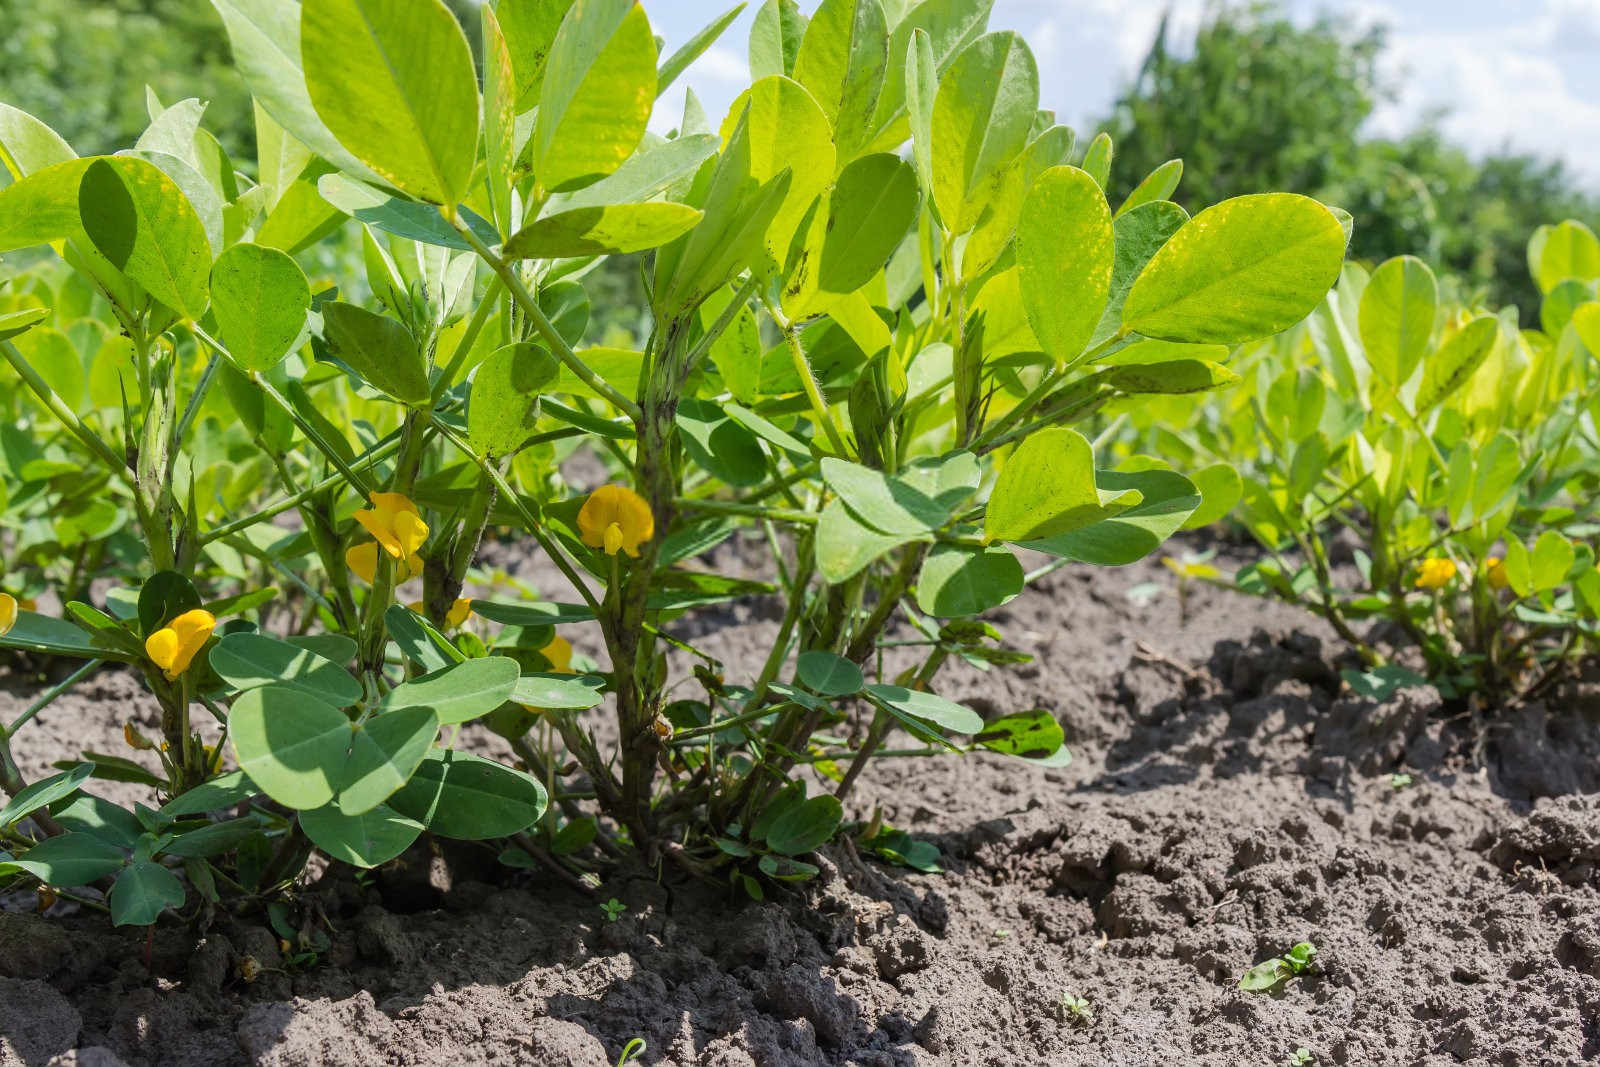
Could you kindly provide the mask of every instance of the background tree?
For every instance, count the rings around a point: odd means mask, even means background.
[[[1192,51],[1183,55],[1173,49],[1165,16],[1134,81],[1118,98],[1104,128],[1113,136],[1116,148],[1111,175],[1113,195],[1131,189],[1156,166],[1177,156],[1185,160],[1185,177],[1179,193],[1187,204],[1209,204],[1234,195],[1278,189],[1312,192],[1356,168],[1359,131],[1381,96],[1376,66],[1383,39],[1379,29],[1357,33],[1345,22],[1325,17],[1302,29],[1269,3],[1216,7],[1199,29]]]
[[[1119,97],[1103,126],[1117,141],[1110,182],[1114,193],[1125,192],[1166,159],[1182,157],[1187,166],[1178,197],[1190,206],[1269,189],[1292,189],[1343,207],[1356,218],[1352,255],[1373,262],[1404,253],[1416,254],[1443,272],[1454,273],[1493,304],[1516,303],[1526,323],[1537,321],[1538,296],[1524,262],[1527,238],[1538,225],[1571,217],[1600,224],[1600,201],[1563,163],[1505,151],[1476,160],[1438,131],[1438,114],[1399,140],[1363,139],[1361,131],[1374,106],[1389,94],[1377,71],[1385,40],[1381,28],[1358,31],[1345,21],[1326,17],[1299,27],[1271,2],[1215,7],[1198,30],[1192,50],[1177,51],[1164,18],[1137,76]]]

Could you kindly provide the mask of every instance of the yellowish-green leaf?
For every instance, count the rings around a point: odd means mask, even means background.
[[[301,46],[308,92],[320,118],[343,146],[385,180],[412,197],[453,208],[464,195],[475,163],[479,129],[479,96],[472,58],[465,36],[449,9],[439,0],[306,0],[301,11]]]

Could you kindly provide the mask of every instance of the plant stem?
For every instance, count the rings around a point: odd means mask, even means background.
[[[602,379],[583,363],[549,320],[510,263],[495,253],[454,213],[440,210],[480,257],[500,276],[513,299],[562,363],[593,390],[636,422],[642,418],[639,406]]]

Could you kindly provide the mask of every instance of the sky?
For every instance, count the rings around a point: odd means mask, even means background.
[[[1600,190],[1600,0],[1286,0],[1284,7],[1298,21],[1310,22],[1321,10],[1345,16],[1358,25],[1377,23],[1389,27],[1384,73],[1398,95],[1373,114],[1368,126],[1375,135],[1399,135],[1415,127],[1426,114],[1448,107],[1442,126],[1455,142],[1478,154],[1505,148],[1566,160],[1587,185]],[[990,28],[1019,30],[1033,48],[1041,74],[1041,104],[1081,131],[1106,112],[1119,87],[1134,75],[1164,10],[1172,8],[1175,41],[1191,41],[1208,0],[996,0]],[[761,0],[752,0],[740,20],[685,74],[715,125],[748,79],[746,55],[750,17]],[[668,54],[729,5],[724,0],[654,0],[646,6]],[[682,83],[673,86],[658,110],[657,126],[673,127],[682,104]],[[813,10],[816,0],[801,0],[802,10]]]

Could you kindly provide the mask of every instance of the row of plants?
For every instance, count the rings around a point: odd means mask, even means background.
[[[1341,273],[1351,218],[1302,195],[1246,195],[1191,216],[1171,200],[1182,164],[1166,163],[1129,191],[1105,189],[1114,145],[1103,135],[1083,146],[1039,104],[1036,60],[1018,34],[987,31],[987,0],[826,0],[807,18],[791,0],[766,0],[749,36],[751,85],[714,126],[691,92],[669,136],[649,132],[658,98],[740,13],[731,9],[679,51],[662,57],[643,8],[630,0],[504,0],[482,6],[482,70],[440,0],[213,0],[255,104],[256,161],[232,160],[205,128],[203,103],[150,101],[151,125],[128,151],[81,158],[39,118],[0,104],[0,249],[6,256],[0,300],[3,644],[52,683],[0,733],[0,881],[101,889],[116,923],[151,924],[169,907],[252,907],[292,887],[313,851],[365,868],[396,858],[422,834],[484,843],[506,862],[588,882],[626,861],[719,881],[751,894],[817,873],[804,857],[842,831],[888,860],[931,867],[930,849],[877,820],[846,826],[842,802],[873,759],[987,750],[1046,765],[1067,761],[1060,724],[1042,708],[985,717],[937,692],[948,663],[988,670],[1025,659],[982,617],[1064,562],[1122,565],[1227,512],[1237,480],[1225,460],[1185,469],[1162,451],[1111,458],[1106,414],[1231,385],[1230,349],[1279,334],[1317,309]],[[89,752],[40,781],[24,781],[13,756],[53,701],[108,663],[139,673],[162,713],[159,737],[126,727],[131,754]],[[650,328],[639,348],[584,347],[591,274],[609,257],[642,255]],[[782,614],[764,662],[723,664],[692,640],[731,600],[775,596]],[[535,589],[482,563],[486,541],[534,544],[563,587]],[[717,574],[717,549],[736,536],[771,549],[766,581]],[[606,464],[609,483],[584,492],[562,473],[578,449]],[[120,807],[95,792],[104,778],[148,786],[151,803]],[[514,761],[474,756],[465,742],[484,729],[508,739]]]
[[[1205,558],[1174,559],[1179,574],[1302,605],[1324,617],[1364,661],[1351,680],[1379,695],[1426,678],[1450,698],[1476,699],[1482,707],[1539,693],[1592,648],[1600,626],[1600,578],[1593,545],[1600,488],[1596,403],[1600,396],[1600,242],[1587,227],[1571,219],[1531,235],[1527,267],[1542,295],[1538,329],[1520,329],[1518,308],[1492,308],[1413,257],[1396,257],[1370,269],[1351,262],[1321,306],[1295,329],[1236,351],[1230,367],[1242,380],[1195,410],[1134,411],[1125,448],[1149,447],[1193,465],[1226,460],[1242,475],[1234,518],[1266,553],[1260,561],[1225,576]]]

